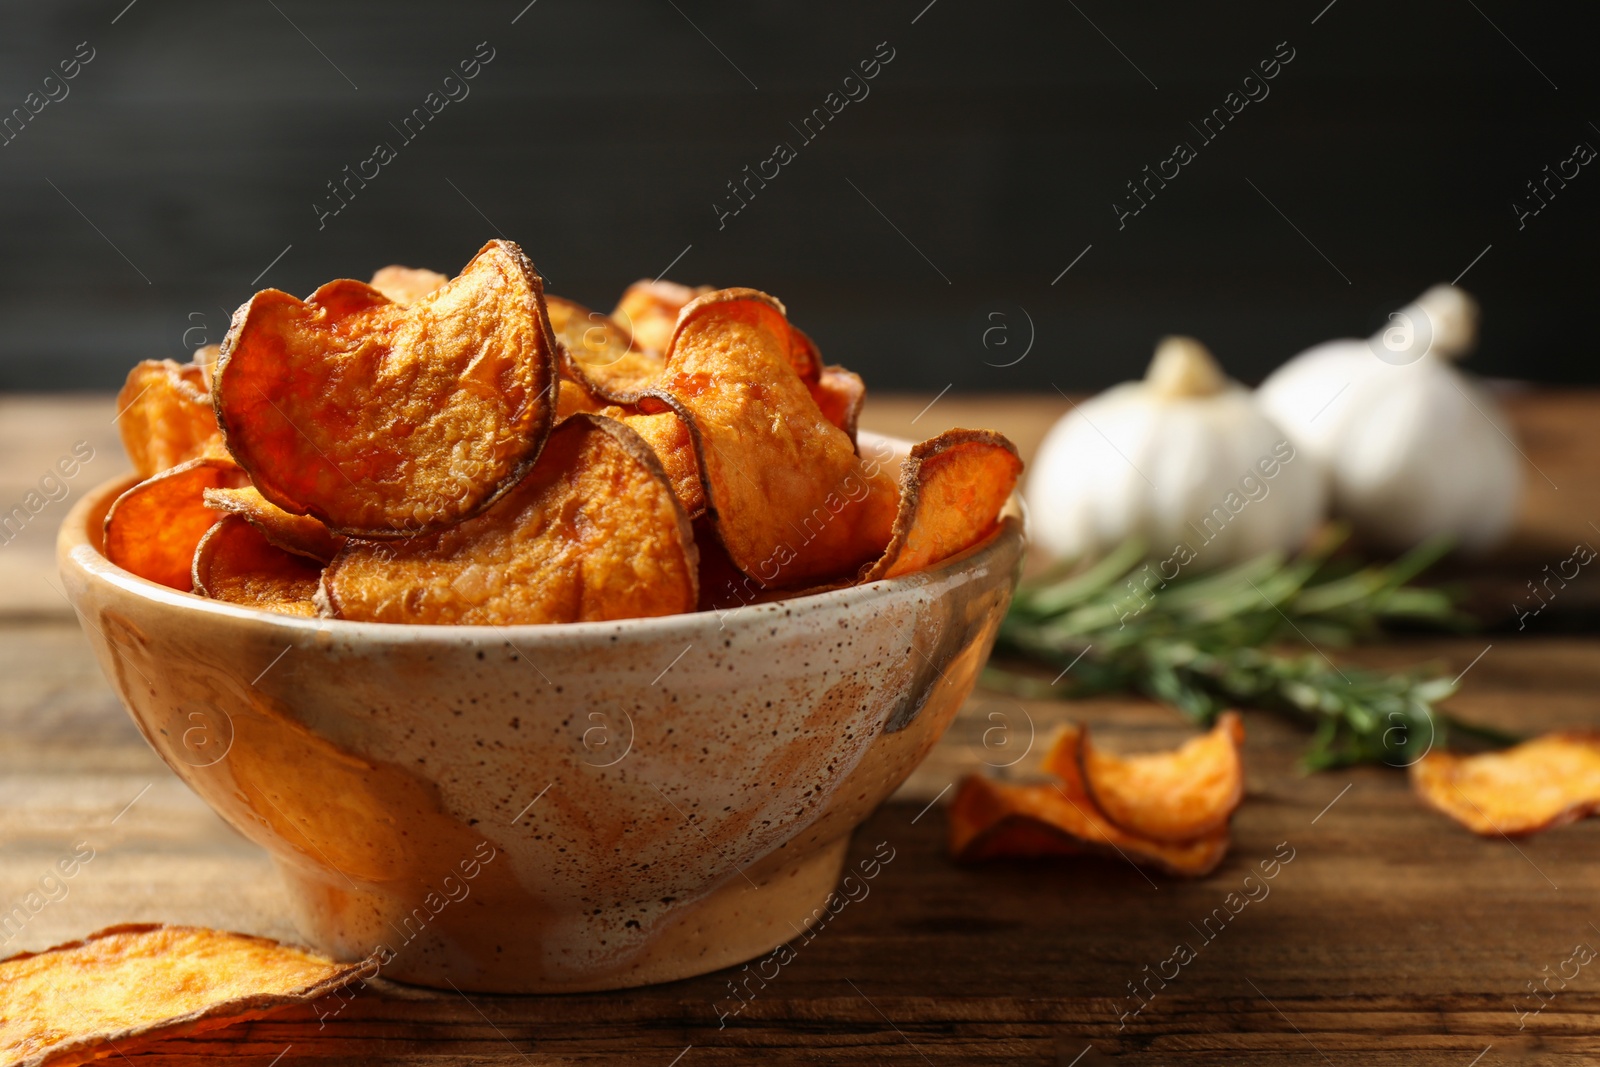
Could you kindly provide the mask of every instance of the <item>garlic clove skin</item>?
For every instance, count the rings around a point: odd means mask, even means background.
[[[1491,394],[1444,362],[1430,357],[1408,367],[1387,367],[1363,383],[1353,400],[1357,413],[1349,419],[1348,432],[1330,465],[1334,512],[1348,517],[1365,543],[1400,552],[1440,533],[1452,535],[1465,555],[1480,555],[1498,545],[1512,529],[1522,489],[1522,465],[1510,439],[1510,429]]]
[[[1151,396],[1168,400],[1213,396],[1227,389],[1230,384],[1212,354],[1198,340],[1183,336],[1169,336],[1160,342],[1145,375],[1144,383]]]
[[[1341,441],[1347,436],[1346,426],[1360,406],[1351,402],[1351,387],[1371,373],[1378,362],[1365,340],[1337,340],[1317,345],[1295,357],[1270,375],[1257,390],[1257,399],[1265,414],[1288,433],[1295,447],[1326,471]]]
[[[1522,467],[1506,421],[1493,398],[1452,363],[1473,348],[1477,339],[1478,305],[1469,295],[1451,285],[1435,286],[1398,312],[1369,340],[1341,340],[1318,345],[1287,362],[1264,381],[1257,393],[1262,409],[1288,432],[1295,446],[1327,473],[1335,513],[1350,519],[1358,535],[1372,546],[1401,551],[1437,534],[1453,535],[1464,554],[1483,554],[1504,539],[1513,524],[1523,482]]]
[[[1211,570],[1272,550],[1293,551],[1322,519],[1326,496],[1322,475],[1313,465],[1298,459],[1285,434],[1261,413],[1250,391],[1226,378],[1204,347],[1186,337],[1164,340],[1144,381],[1123,383],[1074,408],[1049,431],[1033,462],[1026,492],[1034,540],[1055,556],[1073,559],[1098,558],[1134,536],[1144,540],[1169,580],[1178,569]]]
[[[1441,284],[1430,288],[1398,314],[1410,317],[1414,323],[1427,322],[1431,336],[1427,340],[1427,354],[1448,359],[1458,359],[1468,354],[1476,347],[1480,315],[1479,305],[1471,295],[1453,285]]]

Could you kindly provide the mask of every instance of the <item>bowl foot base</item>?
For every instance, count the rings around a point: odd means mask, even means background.
[[[704,897],[661,918],[642,945],[608,958],[593,951],[609,933],[586,916],[551,915],[530,897],[490,901],[485,896],[446,906],[423,926],[408,917],[429,914],[423,901],[403,899],[377,889],[360,890],[348,883],[332,884],[297,867],[279,864],[294,906],[296,924],[311,944],[337,958],[354,960],[379,952],[381,977],[411,984],[489,993],[569,993],[637,987],[691,977],[759,958],[787,942],[803,940],[803,933],[828,915],[827,905],[840,876],[849,839],[842,837],[790,862],[780,850]],[[729,993],[722,1008],[737,1008],[741,1002]]]

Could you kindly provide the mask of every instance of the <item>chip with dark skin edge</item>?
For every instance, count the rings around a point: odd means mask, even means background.
[[[368,284],[346,279],[330,282],[304,301],[277,290],[260,291],[236,313],[215,371],[212,402],[228,448],[266,499],[291,513],[313,515],[339,534],[398,538],[439,529],[483,510],[533,465],[554,421],[557,391],[556,344],[544,303],[541,279],[519,247],[509,241],[491,240],[455,279],[410,303],[398,305]]]

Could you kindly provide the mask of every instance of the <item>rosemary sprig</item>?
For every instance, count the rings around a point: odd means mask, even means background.
[[[1338,665],[1323,651],[1377,636],[1393,623],[1461,631],[1470,625],[1451,592],[1409,584],[1450,549],[1448,543],[1435,540],[1386,565],[1362,566],[1334,555],[1347,533],[1331,526],[1294,560],[1271,553],[1217,573],[1163,582],[1141,544],[1129,543],[1090,568],[1075,574],[1052,573],[1019,588],[996,642],[997,656],[1017,655],[1063,672],[1054,683],[994,665],[985,672],[984,685],[1028,697],[1078,697],[1111,691],[1137,691],[1169,703],[1198,724],[1209,724],[1225,707],[1240,705],[1278,711],[1314,727],[1313,738],[1303,764],[1312,771],[1367,761],[1405,767],[1453,732],[1503,744],[1516,738],[1453,719],[1436,707],[1456,690],[1455,681],[1428,668],[1391,673]]]

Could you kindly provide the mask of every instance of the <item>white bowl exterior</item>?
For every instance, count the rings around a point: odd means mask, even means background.
[[[925,757],[972,688],[1011,596],[1023,546],[1014,514],[988,542],[924,574],[736,610],[607,623],[508,628],[383,625],[273,615],[176,592],[124,572],[102,557],[86,524],[106,506],[106,487],[83,500],[64,525],[59,548],[63,579],[107,674],[145,736],[176,773],[239,831],[274,854],[288,878],[302,928],[317,945],[345,957],[393,955],[384,973],[416,982],[498,991],[559,991],[641,984],[715,969],[789,940],[829,895],[847,836]]]

